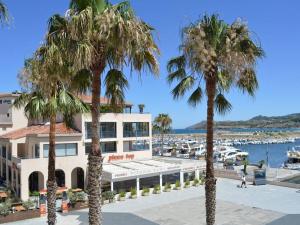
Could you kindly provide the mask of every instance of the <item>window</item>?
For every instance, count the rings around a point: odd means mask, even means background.
[[[12,151],[10,145],[8,149],[7,156],[8,160],[11,160],[12,156]]]
[[[68,156],[73,156],[77,155],[77,144],[75,143],[72,143],[68,144],[56,144],[55,147],[55,152],[57,157]],[[47,158],[49,154],[49,144],[44,144],[43,147],[43,154],[44,158]]]
[[[2,157],[5,158],[6,158],[6,146],[2,146]]]
[[[115,138],[116,136],[116,123],[114,122],[101,122],[100,125],[100,138]],[[92,135],[92,124],[91,122],[87,122],[85,123],[86,139],[91,139]]]
[[[6,180],[6,162],[4,161],[2,161],[2,169],[3,179]]]
[[[124,123],[123,124],[123,137],[145,137],[149,136],[149,123],[147,122],[126,122]]]
[[[35,144],[34,151],[34,156],[35,158],[39,158],[40,156],[40,145],[39,144]]]
[[[0,104],[2,104],[2,100],[0,100]]]
[[[124,152],[137,151],[143,151],[151,149],[149,147],[149,141],[145,140],[140,140],[138,141],[124,141],[123,146],[123,150]]]
[[[108,153],[113,153],[117,152],[117,147],[116,142],[101,142],[100,144],[100,148],[103,154]],[[88,154],[90,153],[92,146],[91,148],[91,143],[85,143],[85,153]]]

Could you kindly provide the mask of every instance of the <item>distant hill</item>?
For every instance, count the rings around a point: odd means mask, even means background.
[[[219,129],[241,128],[300,128],[300,113],[294,113],[296,114],[291,114],[283,116],[271,116],[271,117],[259,115],[252,118],[248,120],[238,121],[216,121],[215,123],[215,127]],[[202,121],[198,123],[188,127],[185,129],[206,129],[206,121]]]

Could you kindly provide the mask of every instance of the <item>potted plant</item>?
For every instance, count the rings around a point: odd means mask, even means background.
[[[186,180],[188,181],[185,181],[184,188],[189,188],[190,186],[190,180]]]
[[[75,208],[76,203],[77,201],[77,197],[75,193],[69,192],[68,191],[68,196],[70,203],[71,207],[74,208]]]
[[[132,199],[136,199],[137,197],[137,192],[136,188],[131,188],[130,193],[130,198]]]
[[[155,194],[160,194],[161,192],[161,190],[160,185],[155,185],[153,192]]]
[[[175,184],[174,190],[180,190],[181,189],[181,185],[179,180],[177,180]]]
[[[148,187],[144,187],[142,191],[142,196],[149,196],[150,192],[150,189]]]
[[[104,204],[108,204],[109,203],[108,192],[106,191],[107,192],[103,192],[102,195],[102,203]]]
[[[171,190],[171,184],[170,183],[166,183],[164,187],[164,191],[166,192],[170,192]]]
[[[109,201],[109,203],[111,203],[115,202],[115,192],[113,191],[108,191],[107,193],[107,197]]]
[[[195,186],[195,187],[199,186],[199,179],[195,178],[194,178],[193,182],[193,186]]]
[[[77,202],[85,202],[86,196],[87,195],[83,192],[78,192],[75,194],[77,198]]]
[[[9,215],[11,209],[11,205],[10,202],[3,202],[5,203],[1,203],[0,206],[0,216],[5,216]]]
[[[118,200],[121,201],[125,201],[126,196],[126,192],[122,190],[119,192],[119,196]]]
[[[138,105],[139,111],[141,114],[144,112],[145,105],[144,104],[140,104]]]

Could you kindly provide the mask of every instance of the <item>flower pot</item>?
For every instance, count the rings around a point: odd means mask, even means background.
[[[130,198],[132,199],[136,199],[137,197],[137,195],[131,195]]]
[[[119,197],[119,201],[125,201],[125,197]]]
[[[159,190],[155,191],[153,191],[153,194],[160,194],[162,192]]]
[[[141,194],[143,195],[141,196],[149,196],[149,192],[145,192]]]
[[[104,204],[109,204],[110,203],[109,200],[103,200],[103,204],[106,205]]]

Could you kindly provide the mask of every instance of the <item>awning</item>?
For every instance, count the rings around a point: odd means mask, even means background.
[[[194,160],[185,161],[180,159],[178,159],[171,161],[162,158],[158,159],[153,158],[148,160],[131,161],[121,162],[108,163],[103,165],[103,180],[108,181],[117,181],[133,179],[138,178],[136,177],[143,178],[148,177],[157,176],[161,174],[169,174],[176,173],[181,171],[186,172],[191,172],[196,170],[205,168],[205,165],[201,164],[200,161]]]

